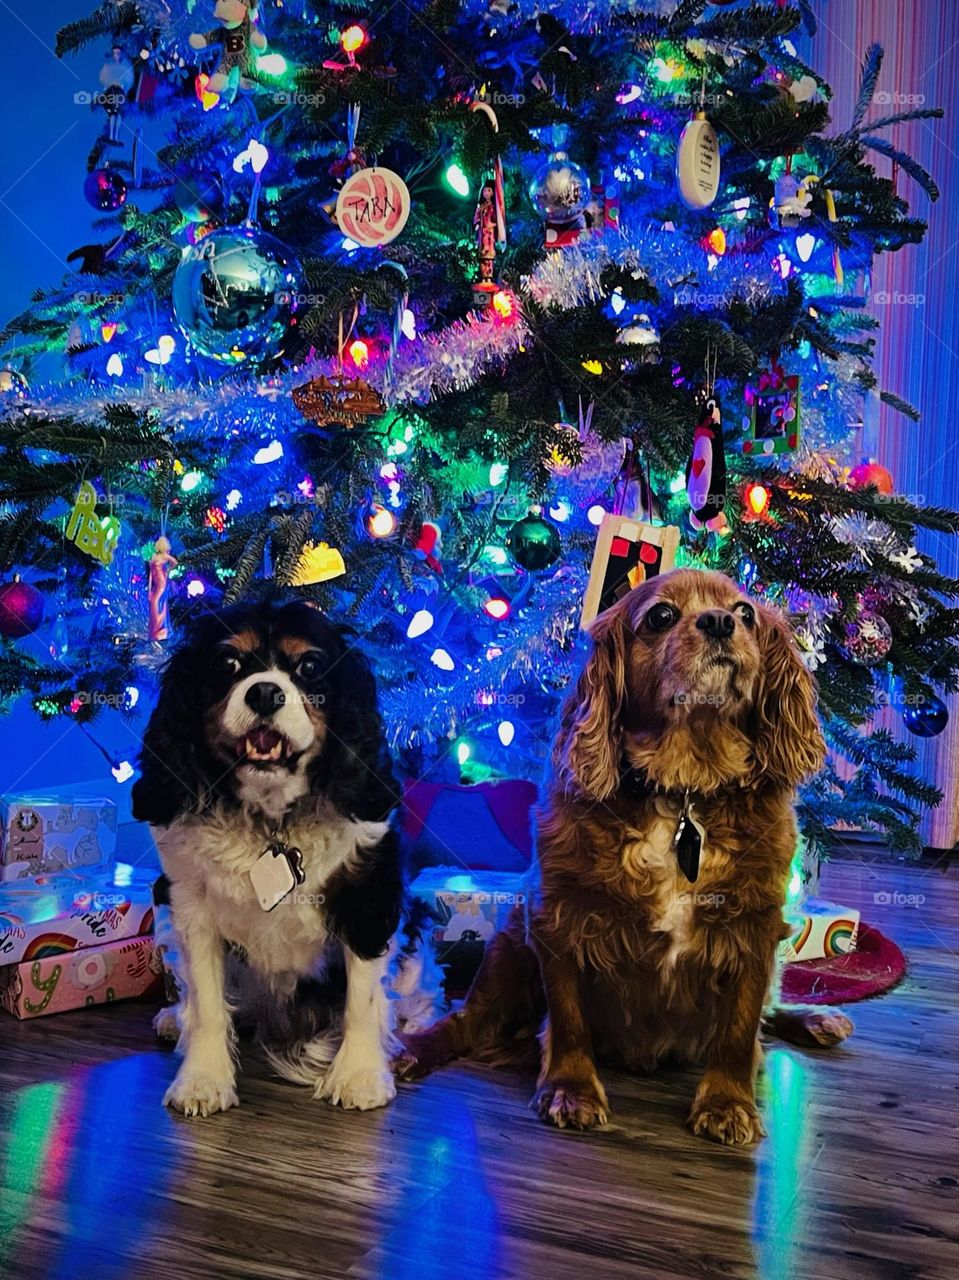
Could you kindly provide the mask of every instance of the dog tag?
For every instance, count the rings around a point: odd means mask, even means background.
[[[261,908],[265,911],[270,911],[284,899],[294,887],[305,879],[301,864],[300,850],[272,844],[255,862],[249,874]]]
[[[701,852],[705,831],[688,809],[682,813],[673,841],[679,866],[688,882],[693,883],[698,879]]]

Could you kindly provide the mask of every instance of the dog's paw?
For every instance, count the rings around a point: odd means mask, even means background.
[[[811,1039],[817,1045],[823,1047],[832,1047],[842,1042],[852,1034],[854,1028],[851,1019],[842,1013],[834,1012],[816,1012],[802,1014],[803,1024]]]
[[[153,1027],[155,1034],[159,1040],[167,1042],[175,1042],[179,1039],[180,1033],[176,1006],[171,1006],[160,1009],[153,1019]]]
[[[202,1116],[206,1117],[240,1104],[232,1075],[210,1075],[182,1067],[163,1098],[164,1104],[188,1117]]]
[[[562,1129],[568,1127],[584,1130],[606,1124],[608,1119],[608,1103],[604,1092],[597,1082],[584,1081],[580,1082],[558,1080],[547,1081],[539,1087],[530,1105],[536,1110],[541,1119]]]
[[[385,1061],[382,1065],[352,1061],[337,1055],[325,1076],[317,1085],[315,1096],[330,1103],[348,1110],[369,1110],[385,1106],[396,1097],[396,1087],[393,1075]]]
[[[753,1103],[723,1095],[707,1095],[694,1103],[687,1123],[695,1135],[707,1137],[724,1145],[747,1145],[757,1142],[766,1136],[759,1112]]]

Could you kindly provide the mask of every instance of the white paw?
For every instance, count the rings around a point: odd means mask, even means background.
[[[315,1096],[345,1109],[366,1110],[373,1109],[387,1105],[397,1095],[394,1077],[385,1060],[377,1065],[367,1060],[352,1059],[337,1055],[325,1076],[316,1087]]]
[[[163,1007],[155,1016],[153,1020],[153,1028],[158,1040],[175,1042],[179,1039],[180,1033],[178,1018],[178,1006]]]
[[[188,1069],[184,1064],[164,1096],[163,1103],[189,1117],[201,1116],[206,1117],[220,1111],[224,1111],[239,1104],[232,1074],[212,1075]]]

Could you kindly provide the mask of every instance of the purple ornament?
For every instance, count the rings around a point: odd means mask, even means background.
[[[115,171],[107,168],[98,168],[89,173],[84,182],[84,195],[91,206],[100,212],[108,213],[118,211],[127,199],[127,186],[121,175]]]
[[[0,586],[0,636],[13,639],[21,638],[34,632],[42,622],[44,607],[44,597],[36,588],[16,577],[11,581]]]

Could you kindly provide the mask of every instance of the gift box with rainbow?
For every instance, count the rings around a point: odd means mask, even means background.
[[[785,919],[792,932],[782,945],[784,959],[788,962],[837,957],[855,950],[861,915],[857,909],[842,906],[820,899],[809,897],[786,909]]]
[[[162,982],[160,960],[155,951],[152,937],[134,937],[100,946],[83,948],[72,953],[54,954],[0,968],[0,1007],[20,1019],[27,1019],[63,1011],[159,992]]]
[[[125,878],[118,870],[83,876],[69,873],[0,885],[0,966],[7,966],[111,943],[124,939],[153,934],[154,916],[151,881],[147,879],[124,885],[116,882]]]
[[[0,883],[30,879],[78,867],[110,867],[115,855],[118,822],[116,803],[104,797],[93,795],[62,797],[49,794],[10,794],[0,796]]]

